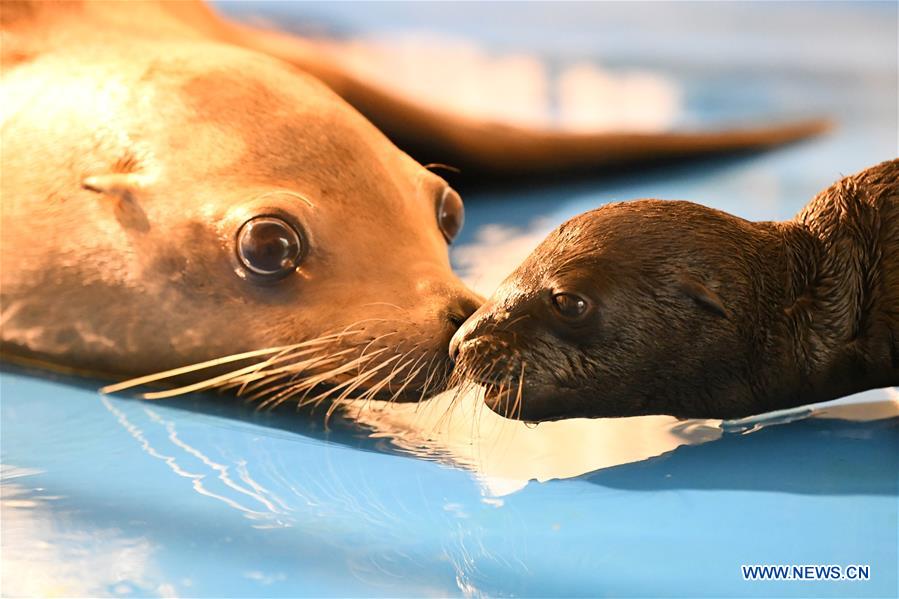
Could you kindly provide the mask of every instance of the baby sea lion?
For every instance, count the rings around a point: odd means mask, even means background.
[[[178,32],[152,30],[147,19],[127,28],[93,30],[73,7],[44,25],[26,53],[4,67],[0,89],[2,152],[0,267],[3,356],[116,379],[181,367],[205,387],[228,385],[275,402],[301,396],[311,400],[327,393],[412,400],[439,384],[450,363],[445,351],[450,337],[480,301],[451,272],[447,247],[463,224],[462,200],[446,183],[397,149],[382,133],[319,81],[268,55]]]
[[[841,180],[815,197],[792,221],[752,222],[690,202],[649,200],[611,204],[573,218],[554,231],[455,334],[450,347],[458,379],[487,386],[487,404],[502,415],[532,421],[572,418],[667,414],[684,418],[734,418],[831,399],[872,388],[899,385],[899,160],[891,160]]]

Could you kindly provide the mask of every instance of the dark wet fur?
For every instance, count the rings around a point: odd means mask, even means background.
[[[488,405],[501,413],[527,420],[665,414],[681,417],[732,418],[828,400],[867,389],[899,385],[899,162],[892,160],[840,181],[818,195],[792,221],[755,223],[689,202],[646,200],[608,205],[572,219],[553,232],[462,330],[457,379],[476,378],[486,364],[513,373],[521,360],[528,362],[521,404],[513,414],[488,396]],[[567,324],[553,315],[549,300],[553,288],[573,289],[591,298],[596,307],[583,323]],[[495,351],[500,342],[515,351]]]

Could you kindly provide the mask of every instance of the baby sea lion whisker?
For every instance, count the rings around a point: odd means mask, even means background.
[[[525,372],[527,363],[524,361],[522,361],[517,394],[515,404],[513,408],[513,413],[515,414],[516,418],[520,416],[520,414],[522,403],[523,392],[525,381]]]
[[[524,384],[524,377],[526,362],[522,360],[520,371],[518,385],[517,389],[516,398],[512,408],[512,414],[517,418],[520,414],[523,384]]]

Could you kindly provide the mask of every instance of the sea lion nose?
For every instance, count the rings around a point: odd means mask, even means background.
[[[478,308],[481,302],[474,297],[466,296],[460,296],[451,301],[446,313],[447,319],[455,331],[459,329],[463,324]]]
[[[450,341],[448,349],[449,357],[454,364],[457,360],[461,345],[467,340],[477,335],[483,327],[481,325],[483,319],[476,316],[483,312],[483,306],[474,305],[475,309],[470,312],[468,316],[458,327]]]
[[[460,335],[461,327],[453,336],[450,341],[448,351],[450,360],[455,364],[457,360],[463,336]]]

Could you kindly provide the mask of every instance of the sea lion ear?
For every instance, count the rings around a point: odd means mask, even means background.
[[[147,176],[137,173],[108,173],[106,174],[96,175],[85,177],[82,181],[82,188],[92,191],[121,197],[129,195],[134,193],[148,184]]]
[[[113,199],[113,211],[118,222],[125,228],[142,232],[147,232],[150,228],[150,224],[145,213],[137,200],[137,193],[149,183],[148,176],[136,173],[110,173],[101,175],[89,176],[82,180],[82,188],[108,196]]]
[[[683,293],[696,302],[699,306],[725,318],[731,317],[717,293],[716,293],[694,278],[687,276],[682,276],[679,282],[680,289]]]

